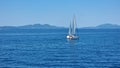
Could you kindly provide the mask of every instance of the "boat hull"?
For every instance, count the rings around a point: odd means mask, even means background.
[[[67,38],[68,39],[72,40],[76,40],[80,38],[78,36],[70,35],[72,36],[68,35]]]

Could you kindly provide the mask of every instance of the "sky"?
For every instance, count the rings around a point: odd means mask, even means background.
[[[49,24],[57,26],[60,26],[69,27],[69,24],[73,19],[74,14],[76,17],[76,22],[78,27],[84,27],[95,26],[106,23],[117,24],[119,24],[120,26],[120,0],[0,0],[0,26],[17,26],[33,24]]]

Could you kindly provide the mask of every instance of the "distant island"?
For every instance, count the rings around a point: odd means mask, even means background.
[[[34,25],[30,25],[18,26],[1,26],[0,29],[61,29],[66,27],[60,27],[47,24],[42,24],[44,25],[40,24],[32,24]],[[93,27],[88,27],[78,28],[81,29],[120,29],[120,25],[112,24],[103,24]]]
[[[84,27],[81,29],[120,29],[120,25],[115,24],[111,24],[107,23],[108,24],[103,24],[93,27]]]
[[[47,24],[42,24],[44,25],[40,24],[32,24],[34,25],[30,25],[18,26],[1,26],[0,29],[52,29],[63,28],[65,27],[59,27]]]

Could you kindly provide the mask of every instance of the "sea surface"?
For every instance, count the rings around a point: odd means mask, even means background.
[[[66,35],[68,34],[68,29],[0,29],[0,68],[120,68],[120,29],[80,29],[76,32],[79,36],[80,37],[79,40],[73,40],[71,41],[66,39]]]

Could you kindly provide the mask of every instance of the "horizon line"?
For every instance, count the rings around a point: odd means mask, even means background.
[[[58,27],[68,28],[69,26],[68,27],[55,25],[49,24],[43,24],[37,23],[35,24],[31,24],[19,25],[3,25],[1,26],[0,24],[0,27],[18,27],[30,25],[48,25]],[[108,24],[112,25],[116,25],[120,26],[119,24],[115,24],[107,23],[103,23],[105,24],[101,24],[94,26],[88,26],[78,27],[77,25],[77,28],[81,28],[88,27],[95,27],[101,25]]]

